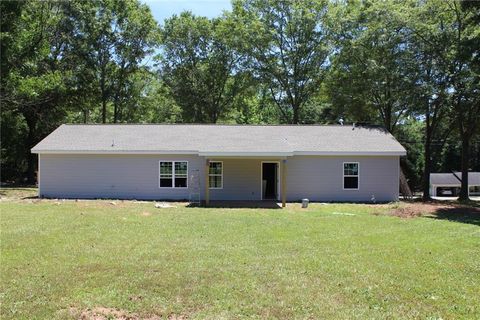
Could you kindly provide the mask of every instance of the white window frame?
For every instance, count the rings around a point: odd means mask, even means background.
[[[184,160],[159,160],[158,165],[159,174],[158,175],[158,185],[160,189],[186,189],[188,188],[189,180],[189,165],[188,161]],[[162,187],[160,184],[161,175],[160,170],[160,164],[163,162],[168,162],[172,163],[172,186],[170,187]],[[175,187],[175,179],[176,175],[175,170],[175,163],[181,163],[179,162],[183,162],[187,163],[186,183],[186,187]]]
[[[343,162],[342,165],[342,182],[343,190],[348,191],[355,191],[359,190],[360,186],[360,166],[359,162],[351,161],[347,162]],[[345,168],[344,170],[345,164],[357,164],[357,175],[345,175]],[[357,179],[357,188],[345,188],[345,177],[356,177]]]
[[[223,189],[224,182],[223,184],[224,179],[223,174],[224,170],[224,166],[223,161],[209,161],[208,171],[207,173],[209,178],[208,181],[209,185],[209,189],[215,190],[216,189]],[[210,170],[210,164],[212,163],[221,163],[221,174],[210,174],[209,168]],[[221,187],[210,187],[210,176],[220,176],[221,178]]]

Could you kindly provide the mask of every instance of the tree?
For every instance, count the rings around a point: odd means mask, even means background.
[[[394,13],[393,19],[395,23],[404,27],[406,31],[405,36],[405,41],[411,49],[414,54],[414,63],[412,63],[416,74],[415,78],[416,103],[410,107],[411,113],[420,118],[424,125],[423,149],[424,151],[423,156],[424,160],[422,189],[423,193],[423,200],[430,200],[430,174],[432,170],[433,160],[433,156],[439,156],[438,152],[434,152],[433,145],[437,146],[436,150],[440,152],[451,132],[452,124],[448,115],[451,111],[450,107],[447,100],[448,95],[447,88],[447,77],[442,71],[436,58],[431,46],[427,45],[416,34],[416,30],[420,24],[424,24],[423,19],[427,19],[433,14],[439,13],[424,9],[422,4],[411,2],[408,6],[402,7]],[[440,42],[436,44],[441,46],[441,39],[437,38]]]
[[[277,1],[273,0],[264,1],[260,0],[235,0],[233,4],[233,11],[231,17],[236,27],[231,31],[236,33],[238,50],[248,55],[252,73],[266,85],[282,116],[284,122],[291,123],[301,123],[302,109],[322,83],[328,68],[328,63],[327,59],[331,51],[326,23],[326,17],[328,6],[327,1],[313,0],[302,1],[286,0]]]
[[[129,77],[140,69],[145,58],[152,53],[158,43],[158,27],[147,5],[143,4],[136,0],[93,0],[91,1],[70,1],[61,3],[66,19],[62,22],[67,26],[71,41],[67,49],[71,61],[75,63],[79,90],[89,92],[93,91],[98,94],[91,94],[92,98],[101,103],[101,123],[107,123],[107,107],[109,103],[113,103],[113,122],[119,121],[122,106],[131,93],[129,88],[132,88]]]
[[[61,61],[60,49],[64,46],[66,39],[60,29],[59,21],[61,16],[56,2],[50,1],[39,2],[33,1],[21,2],[14,4],[2,0],[2,24],[5,18],[8,23],[7,29],[2,26],[2,45],[9,44],[2,48],[2,72],[1,91],[2,113],[2,137],[11,137],[11,140],[2,140],[2,149],[7,151],[2,153],[2,165],[18,168],[11,171],[26,168],[28,181],[35,182],[35,156],[30,153],[30,149],[47,133],[55,127],[64,114],[65,93],[67,89],[65,85],[69,80],[70,74]],[[5,131],[14,129],[15,135]],[[13,166],[8,162],[14,162]]]
[[[397,125],[405,123],[405,116],[417,116],[424,124],[424,154],[423,185],[424,199],[429,200],[429,179],[432,168],[433,144],[443,146],[452,129],[450,118],[457,123],[462,143],[464,180],[468,179],[469,144],[479,123],[478,116],[478,72],[474,71],[474,60],[478,58],[478,24],[472,23],[478,16],[478,5],[468,5],[462,9],[460,1],[419,1],[350,2],[342,6],[337,6],[336,19],[338,54],[332,58],[332,69],[327,82],[333,105],[339,115],[346,115],[350,120],[364,122],[379,121],[391,132],[395,134]],[[465,181],[463,188],[465,195],[468,190]]]
[[[127,107],[121,117],[123,121],[131,123],[171,123],[182,122],[182,111],[173,98],[169,89],[161,79],[159,79],[157,74],[144,70],[141,72],[137,72],[132,75],[131,82],[132,86],[131,90],[132,94],[131,98],[124,102]]]
[[[350,121],[363,122],[372,122],[383,125],[389,132],[395,133],[396,127],[412,110],[417,98],[416,65],[414,53],[408,43],[407,30],[403,25],[394,24],[395,11],[400,9],[391,2],[352,2],[342,7],[340,5],[335,12],[335,28],[338,32],[336,37],[337,53],[332,59],[332,69],[329,75],[327,86],[333,104],[338,108],[337,113],[342,114]]]
[[[1,19],[0,24],[0,68],[2,72],[2,76],[0,80],[2,83],[2,89],[4,89],[11,68],[15,66],[15,63],[12,53],[13,45],[15,42],[15,37],[18,33],[19,22],[22,11],[25,5],[25,2],[10,0],[8,1],[0,1],[0,15]],[[23,56],[31,54],[33,48],[24,48],[22,51],[23,54],[16,58],[15,60],[19,60]]]
[[[220,119],[225,118],[232,110],[235,99],[249,85],[248,76],[243,70],[239,69],[243,56],[234,51],[228,41],[228,36],[226,28],[226,19],[218,18],[210,20],[205,17],[198,17],[189,12],[183,12],[178,16],[174,16],[166,20],[162,32],[162,53],[160,58],[161,76],[169,88],[176,102],[182,108],[183,120],[189,122],[206,122],[215,123]]]
[[[480,28],[478,24],[480,13],[480,5],[475,3],[463,2],[456,0],[430,1],[420,5],[414,17],[416,23],[411,28],[414,37],[420,42],[433,60],[445,89],[441,94],[439,103],[447,104],[451,109],[451,117],[455,121],[461,142],[462,158],[461,162],[462,180],[460,196],[460,200],[468,200],[468,177],[470,154],[470,142],[477,132],[480,125],[480,76],[478,63],[480,51],[480,43],[479,36]],[[439,100],[436,96],[433,100]]]
[[[134,106],[140,95],[139,77],[135,78],[134,74],[141,71],[143,60],[151,51],[158,38],[157,28],[147,6],[135,1],[111,1],[70,2],[46,1],[1,1],[2,18],[1,33],[2,75],[1,79],[2,127],[2,170],[2,179],[20,177],[26,170],[29,183],[35,180],[36,157],[29,150],[45,136],[66,119],[72,119],[72,113],[83,111],[83,121],[87,122],[90,109],[95,108],[104,97],[102,116],[106,117],[107,104],[115,105],[115,120],[120,119],[122,108]],[[102,83],[105,90],[98,90]]]

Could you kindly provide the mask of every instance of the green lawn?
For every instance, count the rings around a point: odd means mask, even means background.
[[[379,319],[418,318],[427,319],[480,318],[480,227],[475,219],[470,224],[432,217],[423,217],[406,219],[380,214],[389,210],[390,206],[374,206],[347,204],[314,204],[304,211],[296,204],[282,210],[268,209],[220,209],[190,208],[178,203],[176,208],[158,209],[151,203],[96,201],[63,201],[7,198],[0,201],[1,217],[1,319],[54,319],[75,318],[89,308],[114,308],[139,317],[155,316],[173,319],[308,318],[359,318]]]

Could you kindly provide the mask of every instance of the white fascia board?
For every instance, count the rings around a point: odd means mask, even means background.
[[[174,154],[172,155],[179,154],[185,154],[194,155],[198,154],[198,151],[183,150],[179,151],[161,151],[139,150],[132,151],[114,150],[110,151],[96,150],[36,150],[32,149],[31,152],[38,154],[128,154],[126,155],[133,154],[152,154],[167,155]]]
[[[208,157],[275,157],[304,156],[405,156],[406,152],[397,151],[365,152],[361,151],[353,152],[348,152],[326,151],[325,152],[309,151],[281,152],[202,152],[191,150],[170,150],[166,151],[146,150],[137,150],[133,151],[121,150],[46,150],[38,150],[32,149],[31,152],[35,154],[128,154],[159,154],[157,155],[181,154],[196,155]]]
[[[246,156],[252,156],[257,157],[261,156],[270,157],[280,156],[282,157],[307,155],[318,156],[402,156],[406,155],[406,152],[399,151],[395,151],[367,152],[360,151],[356,152],[346,152],[328,151],[324,152],[310,151],[297,151],[293,152],[199,152],[199,156],[217,157],[226,156],[233,156],[237,157]]]
[[[291,156],[294,154],[290,152],[199,152],[198,154],[199,156],[210,157],[284,157]]]
[[[292,155],[299,155],[305,156],[309,155],[320,156],[405,156],[407,151],[374,151],[370,152],[358,151],[346,151],[342,152],[336,151],[327,151],[323,152],[309,151],[295,151]]]

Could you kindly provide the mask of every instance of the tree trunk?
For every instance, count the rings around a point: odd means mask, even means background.
[[[119,114],[119,102],[118,91],[115,95],[114,102],[114,117],[113,122],[116,123],[118,122]]]
[[[36,178],[37,160],[37,156],[29,151],[28,149],[28,154],[27,165],[28,163],[27,172],[27,183],[30,184],[35,184],[36,182]]]
[[[299,107],[298,105],[294,105],[293,108],[293,124],[298,124],[299,122]]]
[[[432,135],[431,129],[430,116],[429,111],[426,112],[425,129],[425,134],[426,140],[425,138],[424,153],[424,158],[425,164],[424,162],[423,189],[423,201],[427,201],[431,200],[430,191],[430,185],[431,161],[431,133]]]
[[[105,124],[106,122],[106,100],[102,98],[102,123]]]
[[[24,115],[28,128],[27,144],[28,147],[26,151],[27,165],[27,182],[30,184],[34,184],[36,180],[36,176],[35,174],[37,163],[36,159],[36,155],[30,152],[30,148],[34,147],[35,141],[35,137],[36,125],[37,121],[35,116],[31,115]]]
[[[214,111],[211,119],[213,124],[216,124],[218,120],[217,112]]]
[[[101,88],[102,104],[102,123],[104,124],[106,123],[106,119],[107,99],[106,91],[105,76],[106,76],[105,73],[106,73],[105,68],[103,65],[102,68],[101,73],[100,78],[101,76],[100,83]]]
[[[459,200],[464,201],[469,200],[469,196],[468,193],[469,189],[468,182],[469,160],[469,149],[470,145],[469,136],[463,133],[462,134],[462,152],[461,165],[462,179],[460,193]]]
[[[385,108],[385,112],[384,110],[385,116],[384,122],[385,128],[386,130],[393,135],[392,129],[392,110],[391,106],[387,105]]]
[[[430,184],[431,162],[431,134],[430,129],[428,124],[427,123],[426,135],[426,139],[424,147],[424,158],[425,156],[423,183],[423,201],[427,201],[431,200],[430,191]]]

